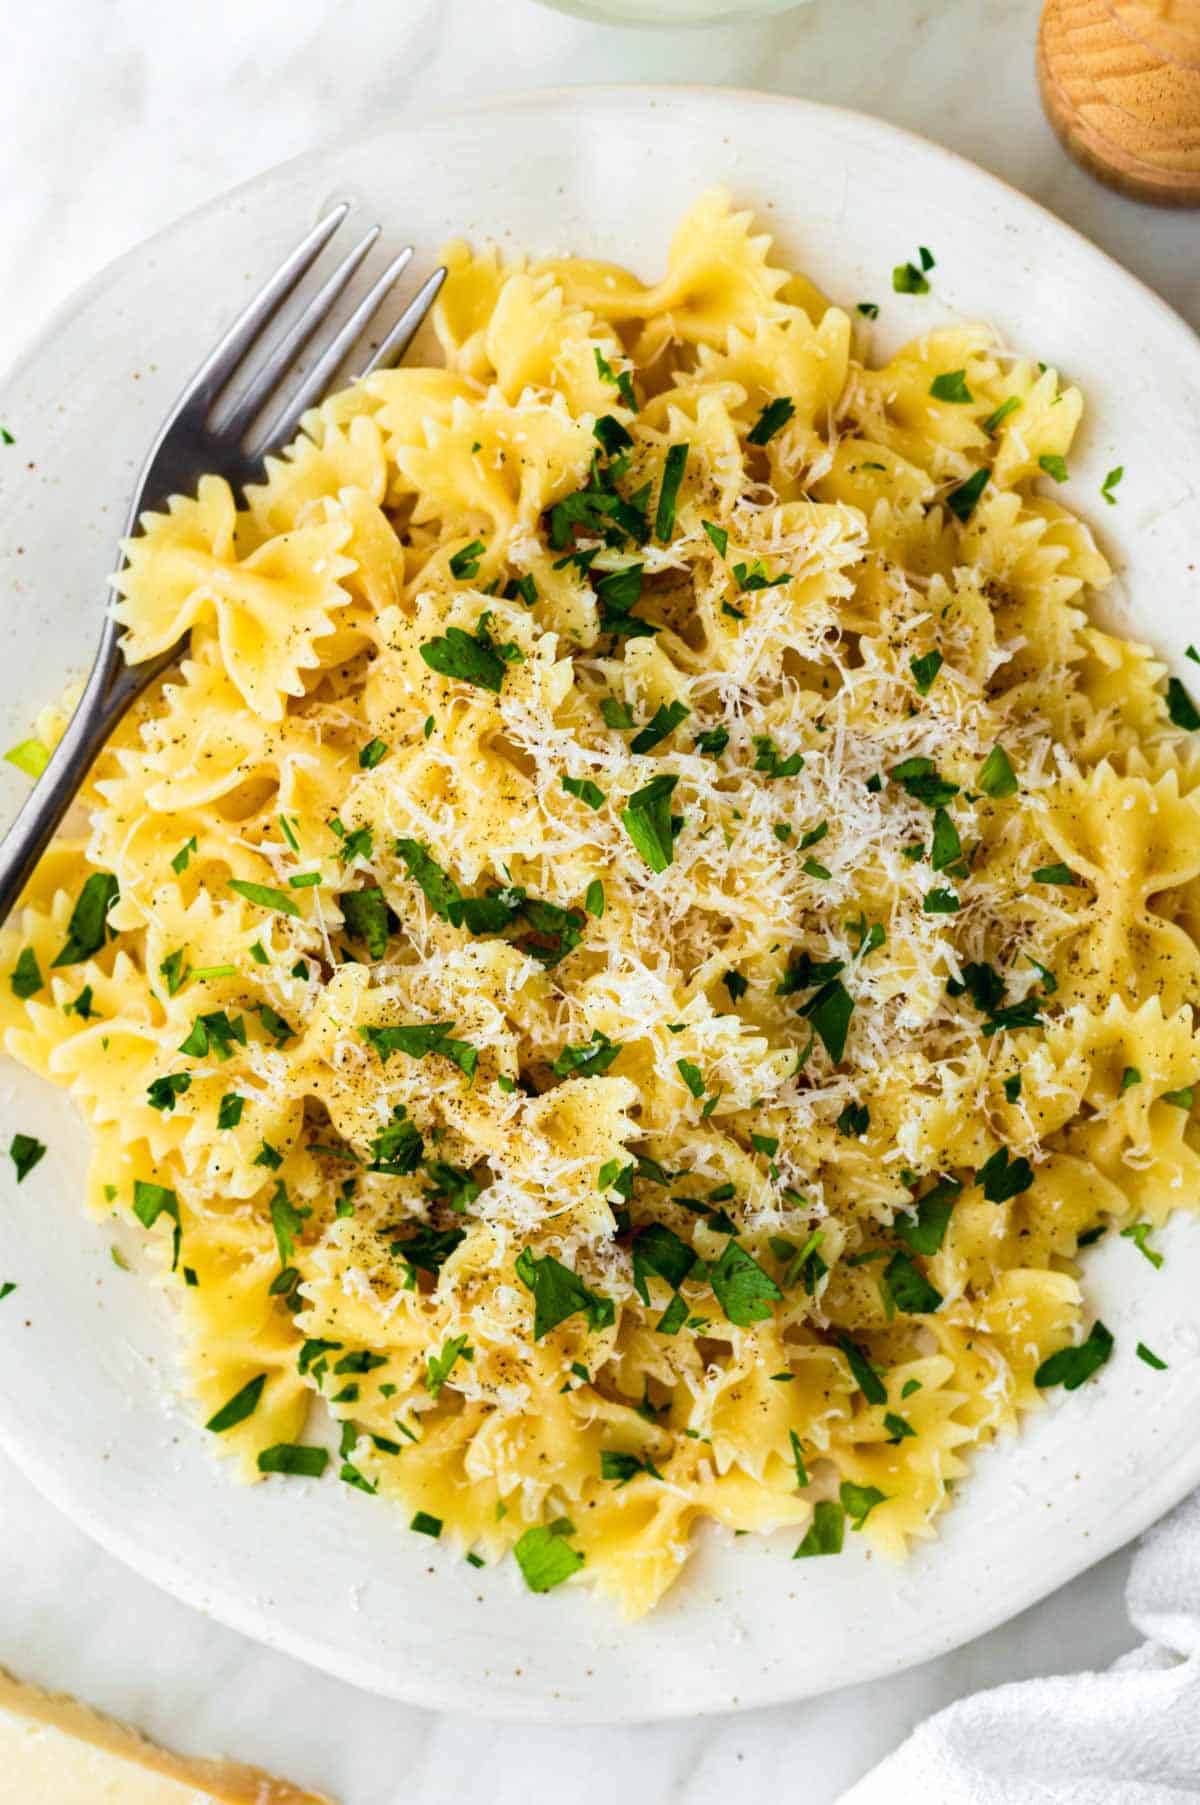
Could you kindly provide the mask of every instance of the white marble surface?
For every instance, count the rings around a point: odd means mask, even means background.
[[[929,135],[1014,182],[1083,230],[1200,324],[1197,216],[1157,214],[1105,193],[1065,160],[1040,116],[1031,71],[1037,0],[827,0],[761,25],[656,34],[590,26],[519,0],[178,0],[0,0],[7,77],[0,164],[0,361],[6,361],[56,302],[105,261],[192,206],[278,160],[421,105],[462,104],[485,92],[587,81],[685,81],[763,87],[862,108]],[[771,1789],[827,1805],[922,1717],[965,1691],[1011,1678],[1106,1664],[1132,1643],[1120,1595],[1128,1557],[1115,1557],[1009,1625],[956,1654],[901,1676],[797,1707],[636,1729],[523,1729],[431,1715],[362,1695],[196,1616],[94,1549],[0,1457],[0,1660],[50,1685],[67,1687],[186,1749],[227,1752],[277,1767],[354,1805],[433,1805],[468,1794],[499,1805],[543,1805],[635,1795],[647,1805],[738,1805]]]

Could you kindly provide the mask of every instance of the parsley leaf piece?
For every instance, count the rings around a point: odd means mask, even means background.
[[[676,1292],[672,1297],[664,1312],[654,1325],[655,1332],[667,1335],[674,1335],[683,1327],[688,1317],[688,1305],[682,1295]]]
[[[13,1294],[17,1288],[16,1282],[11,1281],[6,1281],[0,1284],[0,1303],[9,1296]]]
[[[854,1531],[861,1531],[870,1513],[878,1504],[887,1501],[887,1495],[874,1486],[864,1486],[844,1480],[839,1487],[840,1500]]]
[[[11,1142],[9,1152],[16,1171],[16,1183],[21,1183],[40,1161],[47,1151],[46,1145],[35,1138],[23,1133],[15,1133]]]
[[[724,974],[721,980],[730,998],[731,1002],[736,1003],[745,995],[749,987],[749,981],[741,974],[731,969]]]
[[[388,940],[388,908],[383,891],[377,887],[342,892],[337,899],[343,916],[347,934],[352,938],[365,940],[368,957],[372,960],[382,959],[386,953]]]
[[[693,1062],[685,1058],[676,1059],[676,1068],[693,1098],[701,1098],[705,1093],[705,1081],[701,1069]]]
[[[593,434],[609,459],[614,459],[622,452],[631,448],[633,444],[632,436],[617,418],[611,415],[604,415],[596,419],[593,429]]]
[[[145,1228],[152,1228],[160,1216],[165,1214],[174,1222],[172,1270],[176,1270],[181,1247],[182,1233],[181,1220],[177,1195],[174,1190],[136,1178],[133,1188],[133,1212]]]
[[[259,906],[293,917],[299,917],[301,912],[298,904],[284,891],[276,887],[235,879],[228,879],[228,887],[246,900]]]
[[[909,260],[894,267],[892,274],[892,283],[893,291],[900,294],[923,295],[930,293],[930,285],[923,271]]]
[[[870,1124],[870,1113],[866,1105],[852,1103],[847,1104],[836,1119],[836,1126],[839,1133],[846,1138],[860,1137],[866,1133]]]
[[[193,835],[179,850],[172,858],[170,862],[173,869],[177,875],[181,875],[187,868],[192,855],[198,851],[197,837]]]
[[[207,1420],[204,1428],[215,1433],[223,1433],[239,1425],[253,1414],[259,1403],[268,1376],[265,1372],[257,1375],[250,1380]]]
[[[310,1208],[293,1206],[290,1201],[284,1181],[278,1181],[270,1203],[270,1212],[282,1269],[291,1265],[294,1252],[295,1237],[301,1233],[303,1222],[311,1213]]]
[[[811,1524],[803,1539],[795,1551],[793,1559],[808,1558],[840,1554],[844,1545],[845,1512],[841,1502],[825,1499],[815,1504]]]
[[[526,1245],[518,1256],[515,1268],[517,1276],[534,1297],[534,1340],[538,1340],[568,1318],[580,1312],[584,1312],[591,1330],[598,1331],[613,1324],[615,1313],[612,1301],[591,1291],[574,1272],[551,1255],[538,1256]]]
[[[451,626],[446,633],[420,645],[419,650],[422,661],[434,672],[447,678],[461,681],[496,694],[500,693],[506,668],[505,660],[484,633],[469,634],[461,628]]]
[[[274,1473],[313,1478],[319,1478],[324,1474],[329,1460],[328,1452],[324,1447],[287,1443],[280,1443],[261,1451],[257,1458],[258,1471],[265,1473]]]
[[[627,807],[621,811],[621,820],[635,847],[651,870],[659,874],[672,864],[676,825],[670,809],[670,800],[678,780],[677,776],[664,774],[656,777],[631,795]]]
[[[643,1303],[649,1305],[650,1300],[646,1280],[648,1275],[661,1276],[676,1292],[695,1264],[697,1259],[689,1244],[662,1223],[652,1223],[637,1231],[632,1244],[634,1286]]]
[[[606,799],[605,794],[591,779],[578,779],[563,775],[560,780],[564,791],[580,800],[593,810],[600,810]]]
[[[781,757],[778,749],[770,736],[760,735],[754,738],[756,753],[754,771],[763,773],[772,780],[798,775],[804,767],[804,756],[799,753],[794,753],[786,758]]]
[[[630,750],[634,753],[645,753],[669,736],[691,711],[678,700],[668,705],[660,705],[651,720],[630,742]]]
[[[1155,1354],[1143,1342],[1139,1341],[1136,1346],[1137,1357],[1154,1370],[1161,1371],[1168,1369],[1168,1363]]]
[[[103,947],[107,938],[115,938],[115,931],[108,926],[108,916],[119,899],[117,879],[110,873],[96,871],[86,880],[69,920],[66,942],[52,963],[55,968],[81,962],[91,957]]]
[[[640,599],[644,567],[643,563],[634,563],[606,573],[595,584],[595,595],[599,608],[601,625],[606,630],[635,637],[648,635],[655,631],[648,623],[633,615],[632,610]]]
[[[959,792],[959,786],[941,777],[930,758],[915,755],[891,768],[889,776],[900,783],[909,796],[934,808],[948,804]]]
[[[1191,1085],[1179,1089],[1161,1093],[1160,1101],[1185,1110],[1190,1110],[1194,1103],[1194,1089]]]
[[[396,840],[395,851],[404,863],[410,875],[418,884],[435,913],[449,920],[451,904],[461,901],[461,893],[457,885],[435,860],[424,845],[414,839],[403,838]]]
[[[1005,749],[998,742],[989,753],[980,768],[977,780],[980,789],[991,798],[1000,799],[1016,793],[1019,785],[1014,771]]]
[[[1191,696],[1181,681],[1176,678],[1169,678],[1167,685],[1166,697],[1168,717],[1173,725],[1185,731],[1194,731],[1200,728],[1200,714]]]
[[[19,954],[10,977],[10,987],[13,995],[22,1000],[28,999],[44,987],[44,981],[34,949],[30,947],[24,947]]]
[[[960,522],[965,523],[969,521],[988,482],[991,473],[987,466],[982,466],[969,477],[948,492],[944,503]]]
[[[792,580],[789,572],[782,572],[771,578],[763,559],[755,558],[748,563],[740,562],[733,566],[733,575],[740,591],[744,593],[755,593],[781,586]]]
[[[670,540],[674,525],[678,494],[688,459],[690,447],[687,441],[670,445],[665,459],[655,520],[655,536],[664,544]]]
[[[436,1399],[447,1381],[454,1367],[460,1358],[470,1362],[474,1356],[474,1350],[469,1346],[468,1337],[465,1333],[448,1339],[440,1353],[427,1359],[425,1386],[430,1395]]]
[[[888,1430],[890,1441],[897,1443],[906,1438],[915,1437],[916,1433],[911,1424],[903,1417],[890,1411],[885,1413],[884,1426]]]
[[[914,1216],[899,1213],[892,1224],[895,1237],[914,1253],[931,1257],[940,1250],[956,1202],[963,1187],[955,1178],[940,1178],[916,1203]]]
[[[475,539],[462,547],[449,559],[449,571],[456,580],[472,579],[478,575],[481,560],[486,552],[486,547],[482,541]]]
[[[1028,1190],[1033,1185],[1034,1175],[1030,1163],[1022,1155],[1012,1159],[1007,1148],[1002,1147],[997,1149],[977,1172],[976,1181],[983,1189],[985,1200],[995,1203],[1006,1202]]]
[[[938,807],[934,817],[931,853],[932,869],[941,871],[956,863],[963,856],[960,838],[952,820],[944,808]]]
[[[1106,1363],[1113,1351],[1114,1338],[1102,1321],[1096,1320],[1086,1339],[1078,1345],[1062,1348],[1043,1361],[1034,1374],[1034,1384],[1042,1389],[1062,1384],[1068,1392],[1077,1389]]]
[[[728,533],[726,529],[704,519],[701,523],[704,531],[720,557],[724,558],[727,552],[728,540]]]
[[[465,1230],[456,1228],[442,1231],[431,1229],[424,1225],[415,1224],[413,1233],[405,1239],[390,1242],[389,1250],[392,1256],[403,1260],[411,1270],[421,1270],[435,1277],[444,1263],[464,1239]]]
[[[777,397],[764,406],[747,436],[747,443],[757,446],[764,446],[791,420],[796,410],[791,398]]]
[[[601,1450],[601,1476],[605,1479],[614,1481],[619,1489],[641,1472],[661,1481],[662,1476],[649,1458],[641,1458],[630,1453],[608,1450]]]
[[[1100,493],[1108,505],[1116,505],[1117,497],[1113,492],[1121,481],[1124,474],[1124,466],[1116,466],[1108,472],[1101,487]]]
[[[929,392],[932,397],[950,403],[971,403],[975,400],[967,385],[965,367],[940,373],[934,379],[930,386]]]
[[[925,914],[950,914],[957,913],[961,906],[960,898],[954,891],[944,888],[935,888],[925,893],[922,906]]]
[[[189,1091],[192,1080],[188,1074],[167,1074],[154,1079],[147,1088],[147,1101],[152,1108],[164,1114],[172,1112],[179,1097]]]
[[[1059,454],[1044,454],[1038,457],[1039,468],[1054,479],[1058,483],[1066,483],[1069,473],[1065,458]]]
[[[909,1314],[931,1314],[937,1311],[944,1300],[942,1294],[932,1285],[907,1253],[897,1252],[892,1256],[884,1270],[883,1277],[888,1292],[897,1310]]]
[[[604,915],[605,897],[602,880],[594,879],[589,882],[585,895],[584,904],[587,913],[598,919]]]
[[[814,1030],[823,1043],[832,1062],[838,1064],[843,1056],[849,1025],[854,1007],[853,1000],[839,979],[833,978],[818,990],[801,1009],[801,1015],[809,1020]]]
[[[237,1126],[241,1120],[246,1100],[236,1093],[230,1092],[222,1096],[218,1107],[217,1128],[223,1131]]]
[[[634,726],[634,718],[631,704],[612,696],[606,696],[601,700],[600,711],[606,725],[615,730],[623,730]]]
[[[585,1556],[564,1539],[573,1530],[565,1518],[547,1526],[538,1525],[527,1530],[514,1545],[513,1552],[528,1588],[535,1593],[545,1593],[568,1579],[585,1564]]]
[[[374,737],[359,751],[358,762],[361,769],[368,770],[375,769],[387,754],[389,747],[382,739]]]
[[[1069,887],[1078,885],[1079,880],[1066,864],[1060,861],[1035,869],[1032,875],[1033,882]]]
[[[623,1049],[623,1043],[614,1043],[602,1031],[594,1030],[590,1041],[578,1046],[567,1046],[556,1056],[551,1068],[554,1075],[561,1077],[588,1077],[604,1074],[615,1061]]]
[[[983,423],[983,430],[991,436],[995,435],[1005,420],[1021,406],[1018,396],[1010,396],[993,411]]]
[[[1020,1072],[1005,1077],[1003,1081],[1003,1088],[1006,1101],[1013,1104],[1018,1100],[1021,1094],[1022,1078]]]
[[[771,1316],[771,1303],[782,1300],[783,1293],[778,1285],[738,1243],[731,1239],[716,1262],[707,1269],[709,1282],[726,1318],[736,1326],[747,1327]]]
[[[918,694],[924,696],[928,694],[944,662],[943,655],[938,651],[934,650],[920,656],[912,656],[909,661]]]
[[[455,1024],[452,1020],[435,1023],[360,1027],[358,1033],[378,1054],[385,1065],[393,1052],[402,1052],[413,1058],[421,1058],[431,1054],[440,1054],[451,1060],[469,1078],[473,1076],[478,1064],[478,1049],[470,1043],[450,1038]]]
[[[874,1405],[885,1405],[887,1401],[887,1390],[879,1373],[859,1347],[845,1335],[837,1336],[837,1345],[846,1359],[855,1382],[868,1403]]]
[[[1141,1220],[1121,1230],[1121,1237],[1132,1241],[1139,1251],[1156,1270],[1162,1268],[1164,1255],[1148,1245],[1148,1239],[1153,1230],[1153,1224]]]
[[[872,320],[877,319],[880,311],[878,304],[873,302],[858,302],[855,309],[861,316]]]
[[[796,1483],[798,1488],[804,1488],[808,1486],[810,1481],[803,1455],[800,1439],[793,1428],[789,1433],[790,1446],[796,1474]]]

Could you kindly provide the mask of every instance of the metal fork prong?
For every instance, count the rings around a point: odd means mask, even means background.
[[[358,374],[360,378],[376,370],[388,368],[402,358],[431,308],[448,274],[445,266],[439,266],[431,275],[390,330],[376,351]]]
[[[321,353],[295,392],[265,430],[247,450],[247,457],[253,462],[290,439],[304,413],[324,395],[334,374],[349,352],[412,258],[412,246],[406,246],[392,261]]]
[[[227,440],[240,441],[300,351],[327,317],[337,300],[380,235],[381,228],[377,225],[372,227],[336,268],[294,321],[272,346],[227,415],[221,413],[212,423],[213,430]]]
[[[185,406],[199,406],[205,411],[224,386],[256,339],[341,225],[350,210],[348,202],[337,204],[308,234],[255,296],[224,335],[196,374],[187,392]]]

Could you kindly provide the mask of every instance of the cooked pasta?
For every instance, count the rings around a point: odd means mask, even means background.
[[[741,1531],[793,1527],[803,1555],[836,1552],[847,1526],[893,1555],[927,1536],[974,1449],[1104,1363],[1112,1337],[1085,1317],[1076,1248],[1108,1225],[1146,1237],[1200,1186],[1192,1103],[1200,977],[1200,820],[1191,700],[1147,647],[1100,631],[1086,607],[1111,574],[1087,527],[1052,498],[1082,410],[1078,391],[971,324],[932,329],[878,368],[862,355],[864,326],[772,260],[770,242],[715,192],[681,222],[660,283],[577,259],[516,262],[454,246],[436,321],[443,363],[374,374],[324,403],[240,503],[218,475],[143,522],[117,583],[128,658],[148,659],[190,632],[188,651],[117,732],[89,779],[87,832],[51,847],[2,946],[5,1047],[73,1095],[94,1132],[91,1205],[144,1225],[148,1262],[174,1292],[198,1419],[245,1476],[323,1472],[402,1502],[398,1525],[453,1539],[477,1565],[512,1550],[535,1591],[582,1572],[636,1616],[679,1575],[698,1519]]]

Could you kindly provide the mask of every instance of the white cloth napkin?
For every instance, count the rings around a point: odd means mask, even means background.
[[[898,1750],[844,1794],[838,1805],[1171,1805],[1200,1800],[1200,1493],[1195,1494],[1147,1534],[1134,1560],[1127,1591],[1130,1618],[1148,1640],[1108,1670],[1013,1683],[965,1698],[928,1719]]]

